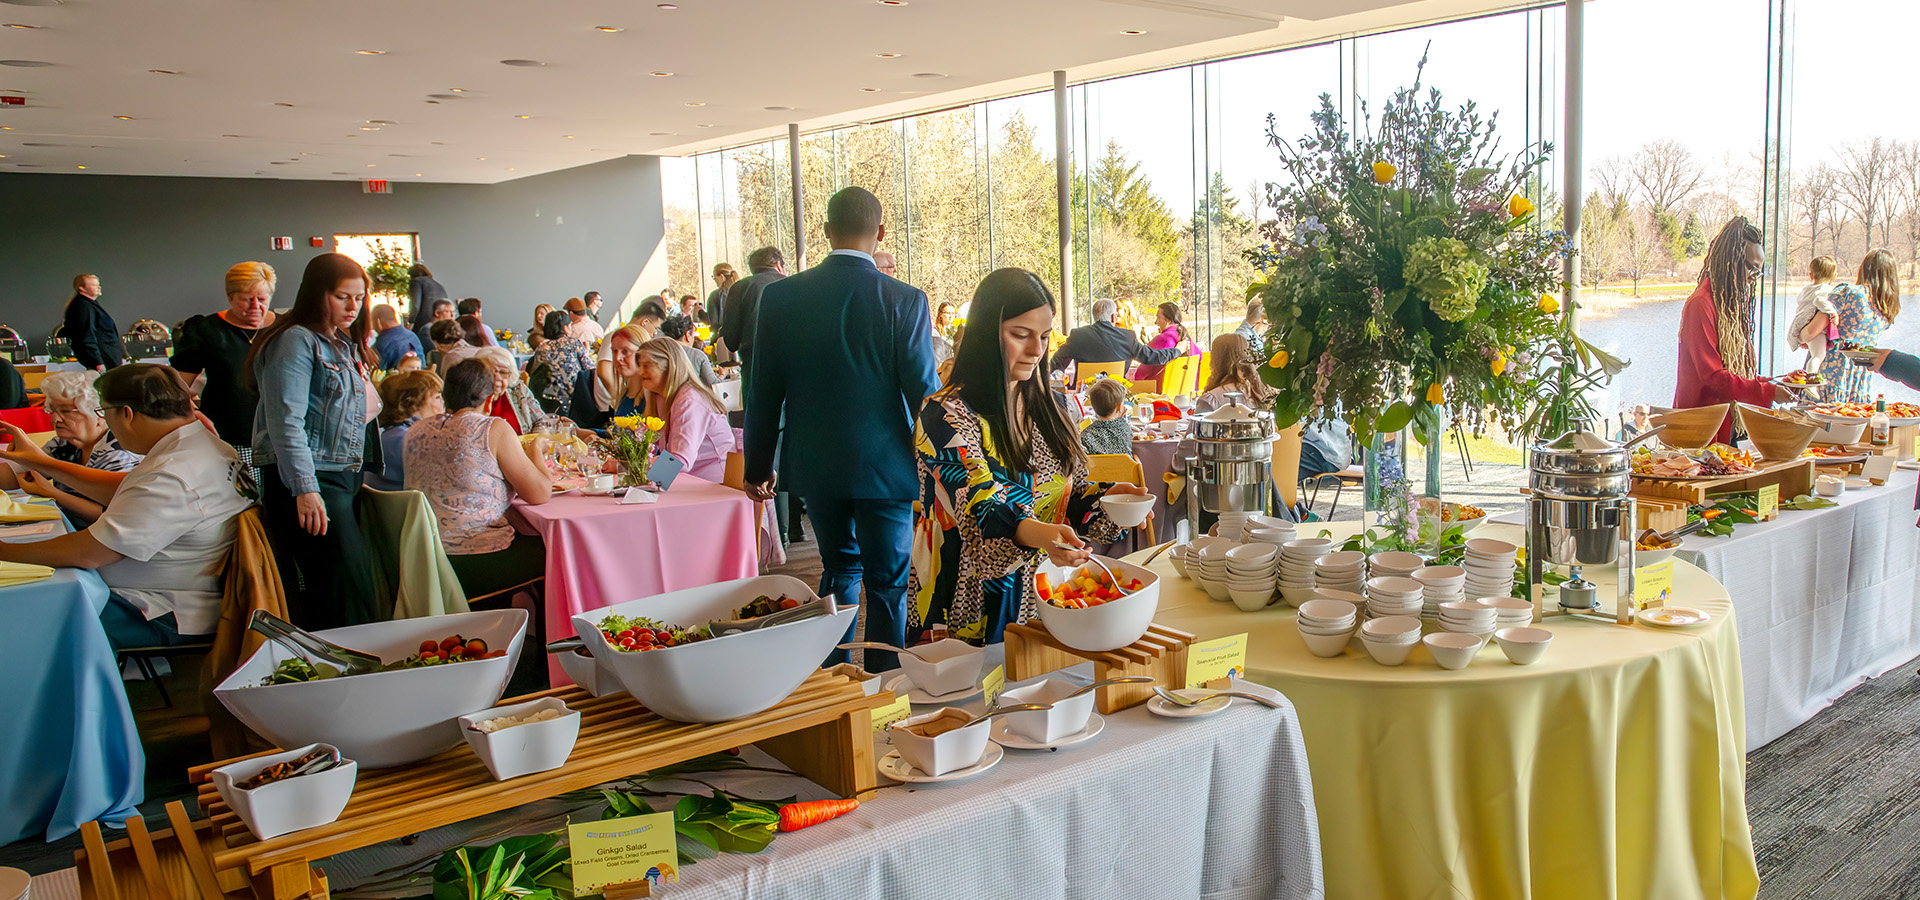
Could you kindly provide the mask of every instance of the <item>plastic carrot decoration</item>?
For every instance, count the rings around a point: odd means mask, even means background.
[[[791,803],[781,807],[779,817],[779,830],[783,832],[794,831],[835,818],[855,810],[859,805],[858,799],[827,799],[823,800]]]

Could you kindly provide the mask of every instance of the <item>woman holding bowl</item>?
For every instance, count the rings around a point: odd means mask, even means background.
[[[967,331],[956,348],[950,384],[930,398],[918,414],[915,438],[921,487],[909,589],[908,633],[919,639],[940,631],[978,645],[1000,641],[1005,627],[1033,615],[1038,600],[1032,586],[1034,572],[1043,557],[1065,567],[1081,564],[1091,555],[1083,538],[1110,543],[1123,534],[1098,503],[1106,494],[1147,496],[1142,486],[1088,482],[1088,464],[1075,429],[1047,385],[1049,339],[1054,327],[1054,297],[1034,273],[1010,266],[983,278],[974,295]]]

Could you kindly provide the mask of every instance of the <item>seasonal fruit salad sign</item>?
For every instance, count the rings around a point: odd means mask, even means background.
[[[677,883],[678,860],[672,811],[568,825],[575,896],[600,894],[607,886],[645,882],[655,885]]]
[[[1236,635],[1190,645],[1188,652],[1188,663],[1186,675],[1186,688],[1204,688],[1211,681],[1232,677],[1244,677],[1248,634],[1242,633]]]

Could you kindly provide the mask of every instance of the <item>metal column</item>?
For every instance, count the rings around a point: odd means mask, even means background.
[[[1580,294],[1582,211],[1584,197],[1583,174],[1583,152],[1584,0],[1566,0],[1565,25],[1565,82],[1563,164],[1564,227],[1569,251],[1564,263],[1565,308],[1570,326],[1578,330],[1578,298]]]
[[[805,245],[802,202],[803,197],[800,157],[800,129],[797,123],[789,123],[788,128],[789,161],[791,196],[793,219],[794,257],[791,263],[791,270],[796,271],[805,268]]]
[[[1060,276],[1057,292],[1060,303],[1060,321],[1057,327],[1063,331],[1074,323],[1071,217],[1070,174],[1070,134],[1067,87],[1067,73],[1062,69],[1053,72],[1053,93],[1055,122],[1056,188],[1058,252]]]

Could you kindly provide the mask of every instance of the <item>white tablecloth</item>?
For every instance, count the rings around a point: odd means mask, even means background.
[[[1738,526],[1730,537],[1690,536],[1677,556],[1697,565],[1726,586],[1735,606],[1744,679],[1748,750],[1756,749],[1800,725],[1856,685],[1920,655],[1920,532],[1915,529],[1916,473],[1897,469],[1885,487],[1849,489],[1832,509],[1802,512],[1785,509],[1774,522]]]
[[[1236,700],[1228,710],[1206,718],[1186,720],[1153,717],[1142,705],[1107,717],[1103,732],[1084,744],[1048,751],[1007,750],[1002,762],[984,775],[946,783],[888,786],[849,816],[780,836],[760,855],[722,854],[683,869],[680,882],[663,889],[673,900],[934,900],[941,897],[1100,900],[1124,897],[1269,900],[1324,897],[1318,820],[1296,712]],[[547,801],[421,834],[406,845],[394,841],[325,861],[335,896],[356,896],[368,877],[470,842],[492,842],[505,833],[532,833],[562,828],[566,811],[594,819],[600,807]],[[795,776],[731,772],[698,777],[746,796],[824,799],[824,790]],[[424,878],[407,887],[370,893],[404,898],[426,892]],[[1090,680],[1090,663],[1053,675],[1084,684]],[[766,767],[778,765],[751,747],[742,757]],[[988,669],[999,663],[999,646],[989,649]],[[957,706],[978,710],[979,697]]]

